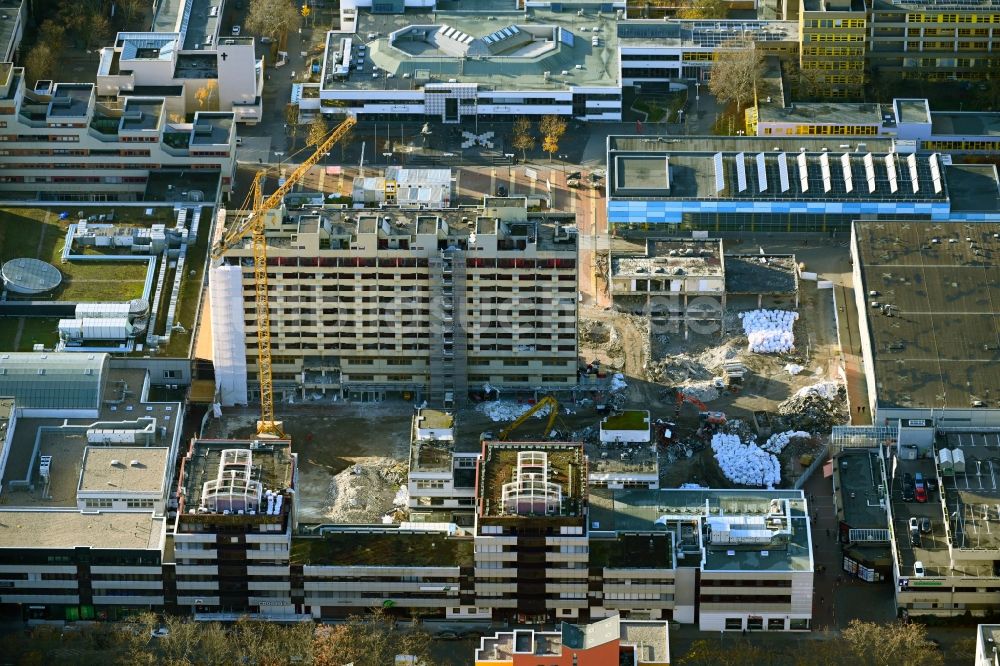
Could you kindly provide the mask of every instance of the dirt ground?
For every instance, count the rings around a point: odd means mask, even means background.
[[[581,336],[581,356],[589,362],[598,359],[604,364],[623,373],[629,385],[626,408],[649,409],[653,417],[676,422],[681,439],[691,438],[699,426],[697,409],[685,404],[676,420],[674,398],[670,390],[684,382],[677,374],[655,383],[646,378],[651,356],[657,361],[667,358],[679,359],[675,366],[692,368],[688,379],[710,386],[713,378],[722,378],[721,369],[714,372],[698,363],[698,359],[720,357],[716,349],[724,343],[734,349],[745,350],[746,341],[734,312],[727,315],[727,336],[698,336],[685,340],[682,335],[648,334],[637,316],[582,305],[579,318],[592,322],[588,336]],[[800,285],[799,319],[795,326],[796,350],[787,354],[740,354],[749,371],[740,392],[719,391],[719,398],[705,402],[709,410],[724,412],[730,420],[739,419],[751,424],[753,411],[776,412],[777,406],[801,388],[826,380],[841,382],[841,355],[838,343],[831,290],[818,290],[815,282],[802,281]],[[668,464],[661,463],[661,485],[675,488],[682,483],[697,483],[714,487],[728,486],[713,458],[711,449],[706,447]],[[802,470],[796,459],[803,451],[782,453],[787,479]],[[791,362],[805,367],[804,372],[793,376],[784,369]],[[819,449],[822,442],[816,442],[811,449]]]
[[[403,462],[408,461],[410,419],[413,412],[412,406],[401,402],[386,402],[377,404],[282,405],[279,410],[286,432],[292,438],[292,448],[298,455],[299,520],[304,523],[327,521],[331,506],[329,491],[333,477],[352,465],[373,463],[385,458]],[[229,411],[224,415],[222,428],[214,427],[211,435],[238,438],[252,436],[258,412],[254,411]]]

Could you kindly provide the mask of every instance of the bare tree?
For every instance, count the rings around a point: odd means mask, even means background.
[[[719,101],[735,104],[737,113],[741,112],[753,98],[754,90],[761,76],[763,68],[763,56],[757,49],[753,40],[745,38],[727,41],[720,50],[716,52],[708,88]]]
[[[297,26],[300,20],[300,12],[290,0],[251,0],[245,23],[248,30],[261,36],[269,37],[277,43],[283,43],[287,34]]]
[[[887,624],[881,624],[854,619],[842,633],[842,638],[850,647],[856,658],[854,662],[860,666],[942,666],[944,662],[943,656],[927,638],[926,627],[916,623],[895,622]]]
[[[681,19],[722,19],[727,18],[728,12],[728,2],[725,0],[694,0],[691,5],[681,9],[677,12],[677,17]]]
[[[140,15],[143,10],[149,3],[145,0],[116,0],[116,5],[121,11],[126,24],[130,24],[136,17]]]
[[[306,140],[306,146],[317,146],[323,142],[327,137],[330,131],[325,119],[322,113],[318,113],[311,122],[309,128]]]
[[[295,141],[299,130],[299,108],[297,104],[287,103],[285,109],[285,118],[287,131],[291,138],[291,146],[294,150]]]
[[[543,136],[543,150],[549,153],[549,158],[551,163],[553,154],[559,150],[558,144],[561,138],[565,133],[567,128],[567,123],[562,117],[555,115],[546,115],[541,119],[540,126],[540,130]]]
[[[415,621],[413,628],[407,631],[396,630],[394,619],[382,609],[374,609],[370,614],[363,616],[353,616],[344,623],[336,626],[321,626],[316,629],[312,656],[314,666],[339,666],[352,662],[357,666],[377,666],[394,663],[396,654],[405,654],[415,656],[418,663],[433,663],[429,654],[430,636]]]
[[[526,152],[534,148],[536,140],[530,119],[525,116],[519,116],[515,121],[513,127],[513,147],[522,151],[522,159],[526,159]]]

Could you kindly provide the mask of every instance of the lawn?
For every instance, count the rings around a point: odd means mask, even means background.
[[[122,301],[142,296],[147,267],[146,261],[82,262],[61,263],[61,253],[70,220],[59,220],[59,210],[17,208],[19,209],[0,209],[0,260],[4,261],[17,257],[29,257],[44,260],[59,268],[63,276],[63,284],[51,295],[56,301]],[[146,217],[141,209],[119,209],[115,211],[115,221],[141,225],[167,220],[162,209],[154,209],[155,215]],[[102,254],[94,249],[87,249],[86,254]],[[87,209],[92,214],[97,211]]]
[[[683,108],[686,100],[686,92],[682,91],[677,93],[640,95],[631,106],[632,110],[646,114],[646,122],[654,123],[659,122],[678,122],[678,111]]]
[[[629,410],[613,416],[609,416],[603,425],[605,430],[641,430],[648,429],[649,425],[647,420],[648,416],[647,412],[639,410]]]

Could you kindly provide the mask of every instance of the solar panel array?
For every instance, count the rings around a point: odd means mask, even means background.
[[[747,178],[745,160],[745,154],[741,152],[736,155],[736,165],[738,189],[739,192],[744,192],[747,188]]]
[[[941,193],[942,189],[941,174],[940,168],[938,160],[938,155],[935,153],[929,157],[930,170],[933,187],[935,193]]]
[[[845,186],[845,190],[848,194],[853,191],[853,174],[851,164],[850,153],[844,153],[841,157],[841,162]]]
[[[886,154],[884,159],[889,182],[890,191],[894,193],[898,191],[898,178],[894,153]]]
[[[919,171],[918,169],[916,155],[912,153],[907,156],[907,162],[909,174],[911,181],[913,192],[918,193],[920,188],[919,183]]]
[[[710,154],[713,166],[705,168],[702,186],[714,197],[741,198],[801,197],[809,199],[852,198],[936,199],[941,196],[943,185],[940,156],[932,161],[929,155],[919,155],[854,152],[835,153],[825,152],[720,152],[704,154],[699,159],[705,162]],[[690,172],[684,159],[670,162],[679,186]],[[939,173],[936,190],[932,189],[933,175]]]

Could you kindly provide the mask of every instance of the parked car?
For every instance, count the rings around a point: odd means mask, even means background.
[[[577,180],[581,179],[582,175],[583,174],[579,171],[575,171],[568,174],[567,175],[567,180]]]
[[[915,500],[915,486],[911,475],[907,473],[903,477],[901,493],[902,493],[902,498],[904,502],[911,502]]]
[[[437,633],[433,636],[440,640],[457,640],[460,638],[459,634],[453,631],[446,631],[448,630]]]
[[[576,179],[568,179],[567,182],[567,187],[572,188],[579,188],[580,186],[580,180]]]
[[[921,473],[917,473],[914,478],[914,490],[915,500],[920,503],[924,503],[928,501],[928,495],[927,488]]]
[[[910,539],[911,547],[921,547],[921,539],[917,517],[912,517],[909,519]]]
[[[241,27],[238,25],[234,25],[232,28],[232,35],[235,36],[239,36],[241,32]]]
[[[496,192],[497,197],[508,197],[508,191],[507,187],[503,185],[498,185]]]
[[[925,570],[922,561],[914,561],[914,577],[925,577]]]
[[[923,517],[919,519],[920,532],[927,534],[932,532],[932,526],[931,519],[927,517]]]

